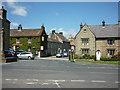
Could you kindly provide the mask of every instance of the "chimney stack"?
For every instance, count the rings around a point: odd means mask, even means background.
[[[120,20],[118,20],[118,25],[120,25]]]
[[[103,19],[102,24],[104,27],[105,25],[105,21]]]
[[[59,32],[59,34],[63,35],[63,32]]]
[[[56,33],[55,32],[55,30],[52,30],[52,34]]]
[[[83,28],[82,21],[80,25],[80,30]]]
[[[41,29],[45,30],[44,24],[42,24]]]
[[[22,29],[22,27],[21,23],[18,27],[18,31],[21,31]]]

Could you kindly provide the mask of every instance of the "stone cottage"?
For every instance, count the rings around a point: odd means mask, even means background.
[[[82,56],[86,54],[89,55],[96,55],[96,51],[100,51],[102,57],[111,57],[113,55],[117,55],[118,53],[119,51],[120,53],[120,37],[119,35],[120,31],[119,27],[120,29],[120,20],[118,24],[105,24],[105,21],[102,21],[102,25],[86,25],[88,24],[82,25],[82,24],[81,22],[80,29],[80,30],[76,35],[74,39],[76,53],[78,56]]]

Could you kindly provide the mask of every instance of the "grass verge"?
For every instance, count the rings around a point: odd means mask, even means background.
[[[95,61],[83,60],[77,59],[74,61],[79,62],[91,63],[98,64],[109,64],[116,65],[120,65],[120,62],[118,61]]]

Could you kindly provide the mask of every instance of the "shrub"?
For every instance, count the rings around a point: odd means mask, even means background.
[[[77,54],[75,54],[74,57],[74,59],[78,59],[79,58]]]
[[[102,58],[99,60],[104,61],[120,61],[120,59],[118,58]]]
[[[97,56],[93,55],[88,58],[90,59],[95,59],[96,57]]]

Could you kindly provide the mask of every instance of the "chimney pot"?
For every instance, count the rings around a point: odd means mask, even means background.
[[[63,35],[63,32],[59,32],[59,34]]]
[[[22,27],[21,23],[18,27],[18,31],[21,31],[22,29]]]
[[[82,23],[81,21],[80,28],[81,30],[83,27]]]
[[[55,33],[55,30],[52,30],[52,34]]]
[[[102,24],[104,27],[105,25],[105,21],[103,19]]]
[[[120,19],[118,22],[118,25],[120,25]]]

